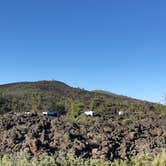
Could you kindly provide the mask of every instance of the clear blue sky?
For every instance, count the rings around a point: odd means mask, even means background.
[[[96,89],[108,90],[112,92],[146,100],[160,102],[166,91],[166,0],[69,0],[5,0],[0,2],[0,84],[21,81],[50,80],[54,79],[62,81],[72,86],[84,88],[89,90]]]

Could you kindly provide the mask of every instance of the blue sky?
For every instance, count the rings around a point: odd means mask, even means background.
[[[22,81],[51,80],[53,79],[62,81],[72,86],[84,88],[89,90],[98,89],[108,90],[112,92],[150,101],[161,102],[166,91],[166,21],[166,1],[162,0],[134,0],[78,0],[30,0],[26,1],[20,0],[6,0],[0,2],[0,84]]]

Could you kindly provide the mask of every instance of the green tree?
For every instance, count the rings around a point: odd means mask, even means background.
[[[82,102],[78,101],[73,101],[72,99],[71,103],[71,107],[70,114],[75,117],[79,116],[82,112],[83,114],[84,108],[84,104]]]
[[[58,101],[60,102],[53,102],[51,106],[50,111],[56,111],[60,113],[61,114],[67,113],[66,112],[65,106],[64,102]]]
[[[108,110],[108,108],[106,102],[103,97],[97,96],[93,98],[92,97],[90,104],[90,109],[100,114],[105,114]]]
[[[41,104],[41,95],[39,93],[35,93],[33,94],[32,95],[32,111],[34,112],[38,112],[40,110]]]
[[[14,98],[13,96],[12,101],[12,110],[13,112],[17,112],[18,110],[18,102],[15,96]]]

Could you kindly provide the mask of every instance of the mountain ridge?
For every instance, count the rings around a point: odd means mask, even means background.
[[[119,95],[109,92],[100,90],[90,91],[84,89],[71,87],[65,83],[58,81],[52,80],[54,81],[41,80],[43,81],[29,82],[19,82],[11,83],[0,85],[0,110],[5,109],[7,110],[7,112],[14,110],[22,109],[22,110],[27,111],[32,110],[33,104],[34,106],[34,101],[38,99],[40,103],[38,103],[40,111],[47,110],[52,110],[52,105],[61,102],[64,106],[67,111],[69,111],[69,106],[66,106],[66,103],[70,100],[74,101],[78,101],[84,104],[84,109],[90,109],[92,101],[96,98],[101,98],[99,102],[104,102],[109,111],[107,112],[122,110],[139,110],[146,109],[148,110],[155,104],[150,102]]]

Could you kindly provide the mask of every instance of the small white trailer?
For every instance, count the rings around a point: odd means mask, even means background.
[[[59,117],[60,115],[60,113],[58,112],[43,112],[43,115],[46,116],[52,116]]]
[[[96,115],[97,114],[93,111],[85,111],[84,114],[88,116],[92,116],[92,117]]]

